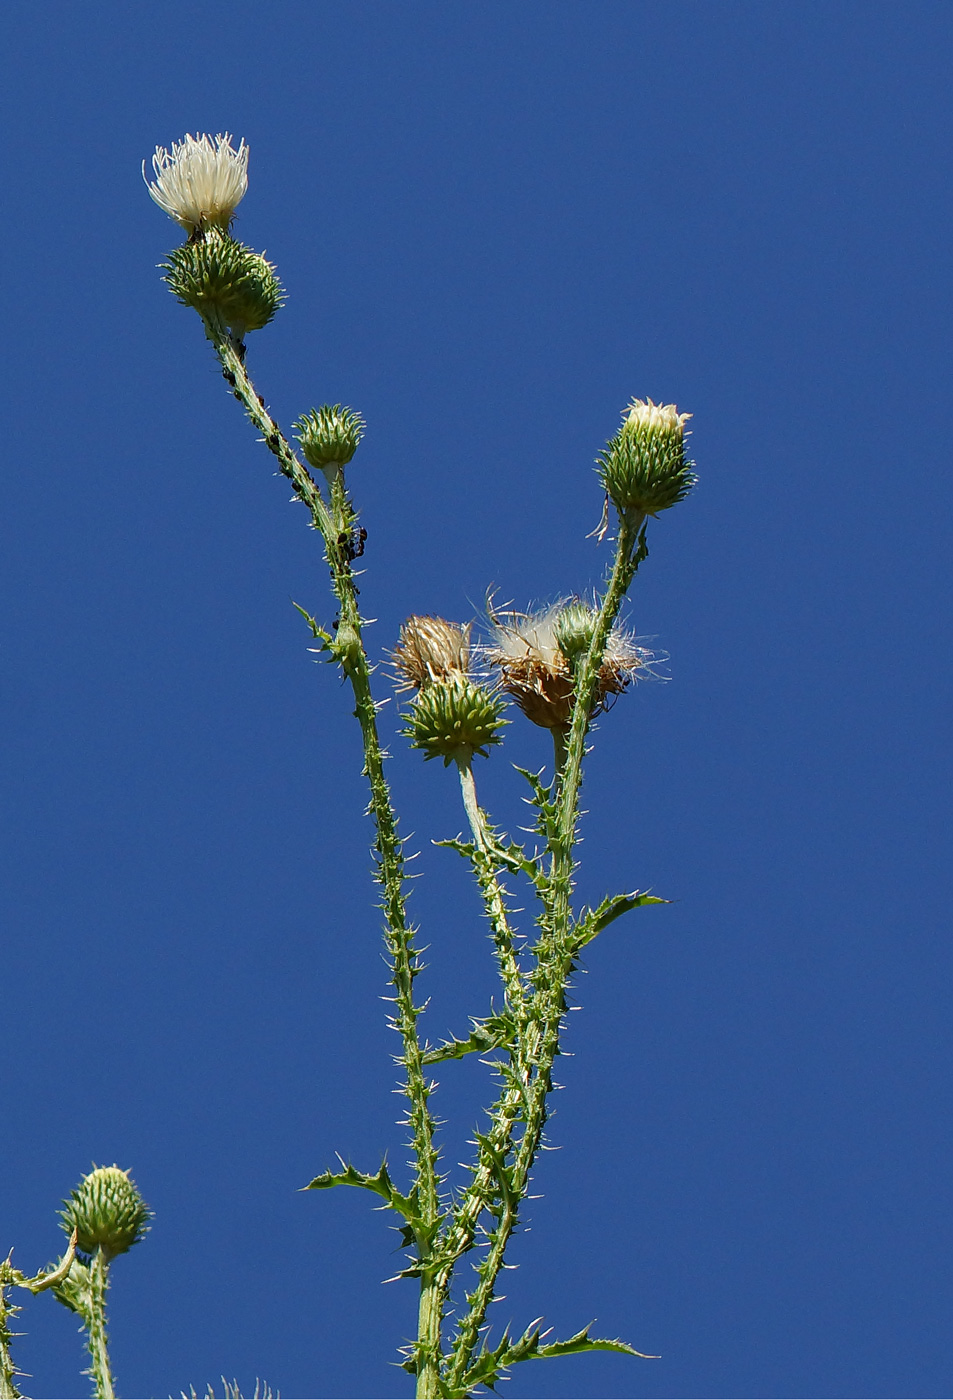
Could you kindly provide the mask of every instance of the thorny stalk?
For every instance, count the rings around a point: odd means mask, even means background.
[[[438,1396],[441,1347],[442,1299],[432,1262],[433,1241],[439,1226],[441,1212],[434,1123],[428,1102],[433,1086],[424,1073],[423,1054],[417,1023],[421,1009],[414,1002],[413,983],[419,969],[419,955],[406,916],[402,844],[385,774],[370,681],[370,669],[362,637],[362,624],[348,545],[355,514],[341,482],[335,482],[329,511],[313,478],[290,446],[254,388],[244,366],[244,355],[219,316],[203,315],[207,333],[222,363],[223,373],[298,496],[306,504],[323,539],[340,616],[334,637],[324,634],[324,646],[340,664],[351,685],[363,741],[371,811],[375,824],[379,880],[383,890],[383,909],[395,991],[393,1020],[403,1043],[404,1091],[409,1101],[408,1123],[417,1166],[416,1185],[421,1224],[416,1232],[421,1284],[418,1344],[418,1394]]]
[[[473,864],[491,927],[507,1008],[515,1014],[521,1014],[525,996],[525,984],[516,953],[514,932],[511,926],[491,837],[483,810],[479,807],[471,761],[461,759],[458,763],[463,802],[473,836],[475,848]]]
[[[83,1312],[88,1335],[88,1347],[91,1358],[90,1374],[95,1384],[96,1400],[114,1400],[115,1392],[108,1351],[108,1340],[106,1322],[106,1299],[109,1282],[109,1260],[102,1248],[97,1248],[92,1257],[89,1269],[89,1284],[88,1309]]]
[[[606,645],[624,597],[645,551],[644,514],[622,509],[613,568],[595,618],[589,649],[574,664],[574,700],[570,727],[553,729],[555,776],[549,791],[537,799],[547,840],[548,866],[537,858],[518,867],[530,874],[542,907],[530,971],[522,969],[500,876],[510,863],[479,805],[470,761],[458,760],[463,801],[474,840],[469,852],[491,927],[504,993],[507,1037],[497,1042],[507,1057],[490,1061],[503,1084],[485,1132],[478,1134],[469,1184],[450,1207],[441,1203],[430,1093],[412,986],[420,965],[413,931],[406,919],[402,846],[384,769],[352,563],[356,514],[340,472],[332,476],[327,500],[268,412],[245,370],[244,349],[215,312],[202,312],[205,325],[229,383],[322,535],[339,612],[333,635],[311,622],[324,650],[339,663],[351,685],[362,734],[394,992],[393,1022],[402,1039],[409,1127],[417,1170],[410,1197],[389,1200],[409,1221],[417,1255],[410,1273],[420,1278],[418,1335],[407,1364],[417,1375],[417,1397],[464,1396],[481,1380],[492,1385],[475,1355],[543,1137],[568,988],[575,962],[572,890],[585,742],[597,700]],[[484,1236],[475,1282],[447,1353],[442,1346],[443,1324],[456,1267]],[[592,1341],[583,1344],[629,1350],[621,1344]]]
[[[565,995],[574,964],[570,940],[573,920],[571,905],[573,861],[585,744],[607,640],[640,560],[642,518],[622,517],[612,573],[598,613],[590,646],[576,673],[575,700],[570,733],[554,729],[556,814],[555,830],[550,843],[550,869],[544,892],[541,935],[535,946],[534,994],[522,1020],[506,1078],[509,1083],[492,1110],[489,1132],[479,1140],[479,1150],[470,1185],[457,1208],[447,1250],[454,1262],[473,1244],[482,1213],[491,1206],[497,1221],[489,1233],[487,1251],[477,1267],[478,1283],[468,1298],[469,1308],[460,1321],[446,1372],[447,1395],[460,1394],[504,1263],[506,1249],[518,1221],[518,1209],[528,1190],[531,1170],[541,1145],[566,1002]],[[524,1129],[514,1149],[514,1134],[520,1121]]]

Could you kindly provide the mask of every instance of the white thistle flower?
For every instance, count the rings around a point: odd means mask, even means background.
[[[215,226],[227,232],[237,206],[247,191],[247,172],[249,149],[242,139],[237,151],[233,148],[231,135],[186,135],[180,143],[172,143],[171,152],[158,146],[151,162],[157,179],[149,184],[143,161],[143,176],[153,200],[191,235],[205,226]]]
[[[634,399],[622,413],[626,424],[651,431],[674,432],[681,436],[685,430],[685,423],[694,415],[687,413],[679,414],[675,404],[656,404],[650,399],[644,400]]]

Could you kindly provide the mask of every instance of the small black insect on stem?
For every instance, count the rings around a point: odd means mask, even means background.
[[[341,532],[337,538],[337,545],[344,553],[349,562],[363,555],[368,531],[363,527],[356,527],[351,530]]]

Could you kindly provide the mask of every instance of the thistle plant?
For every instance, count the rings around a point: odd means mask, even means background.
[[[47,1290],[80,1318],[91,1362],[85,1373],[93,1379],[95,1400],[113,1400],[115,1389],[108,1351],[106,1304],[110,1265],[118,1255],[128,1252],[147,1232],[152,1214],[128,1173],[115,1166],[92,1169],[72,1192],[59,1215],[61,1225],[69,1238],[67,1248],[57,1263],[28,1278],[12,1265],[12,1252],[0,1265],[0,1400],[18,1400],[17,1379],[21,1374],[14,1365],[10,1347],[16,1335],[9,1324],[23,1309],[11,1303],[7,1292],[14,1286],[36,1295]]]
[[[57,1299],[80,1317],[91,1360],[87,1373],[93,1378],[96,1400],[112,1400],[115,1390],[108,1350],[106,1302],[111,1264],[116,1257],[127,1252],[145,1237],[152,1214],[128,1173],[114,1165],[110,1167],[94,1168],[71,1193],[60,1214],[62,1226],[70,1237],[74,1258],[52,1288]]]
[[[650,668],[651,654],[620,626],[620,610],[647,552],[648,521],[686,497],[695,480],[685,449],[687,414],[646,398],[626,406],[621,427],[597,458],[598,474],[615,522],[611,569],[591,599],[571,596],[539,612],[488,609],[486,639],[474,644],[470,626],[429,615],[406,620],[388,658],[405,703],[403,733],[414,749],[457,769],[470,837],[445,840],[470,866],[489,927],[502,994],[458,1036],[433,1046],[423,1036],[420,945],[407,917],[404,848],[387,778],[375,694],[353,566],[366,540],[349,477],[366,425],[353,408],[327,404],[306,410],[295,424],[300,456],[272,416],[248,374],[246,336],[270,323],[284,299],[275,269],[262,255],[231,237],[235,208],[247,189],[248,148],[226,136],[186,136],[181,143],[156,151],[150,195],[187,235],[163,265],[165,281],[178,300],[197,311],[226,383],[308,512],[322,541],[338,618],[328,626],[300,605],[320,657],[339,669],[351,689],[362,738],[391,989],[391,1012],[412,1162],[408,1180],[394,1180],[386,1163],[370,1171],[347,1162],[314,1176],[307,1189],[353,1186],[374,1194],[398,1220],[407,1256],[398,1277],[412,1281],[419,1292],[417,1337],[404,1349],[402,1365],[415,1377],[417,1396],[463,1397],[483,1392],[519,1362],[601,1349],[643,1356],[626,1342],[591,1335],[588,1328],[556,1341],[534,1320],[520,1333],[491,1334],[488,1317],[544,1138],[572,977],[585,946],[624,913],[666,901],[638,888],[608,897],[595,908],[576,908],[574,891],[583,766],[595,719]],[[493,823],[477,797],[474,764],[494,756],[503,742],[509,700],[533,724],[551,730],[554,750],[551,774],[519,768],[536,815],[532,842],[516,841]],[[475,1053],[489,1068],[492,1096],[464,1178],[449,1188],[431,1104],[437,1067]],[[517,926],[511,885],[530,890],[536,913],[534,929]],[[76,1227],[80,1250],[93,1240],[88,1209],[78,1199],[66,1218]],[[98,1235],[92,1261],[106,1268],[115,1245]]]

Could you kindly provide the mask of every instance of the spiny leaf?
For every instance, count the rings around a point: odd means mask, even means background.
[[[320,626],[314,617],[302,607],[292,600],[292,605],[304,619],[310,628],[314,638],[322,643],[321,650],[328,650],[334,639],[329,632]]]
[[[423,1064],[435,1064],[446,1060],[462,1058],[470,1053],[487,1053],[492,1050],[511,1043],[516,1032],[515,1024],[511,1016],[500,1014],[481,1021],[475,1021],[472,1033],[466,1040],[451,1039],[425,1051],[423,1058]]]
[[[659,1359],[659,1357],[639,1352],[629,1345],[617,1339],[606,1339],[594,1338],[589,1335],[588,1326],[574,1336],[565,1340],[546,1344],[540,1347],[531,1359],[545,1359],[597,1350],[616,1352],[646,1359]]]
[[[344,1164],[344,1171],[335,1174],[329,1170],[312,1180],[303,1190],[328,1189],[332,1187],[345,1185],[358,1187],[369,1190],[382,1197],[388,1205],[402,1215],[415,1231],[420,1219],[415,1193],[408,1197],[399,1192],[391,1180],[385,1162],[374,1176],[360,1172],[352,1164]]]
[[[598,1350],[615,1352],[647,1359],[659,1359],[637,1351],[621,1340],[592,1338],[588,1326],[567,1340],[547,1343],[542,1339],[550,1333],[540,1331],[540,1318],[529,1325],[521,1337],[514,1342],[505,1331],[501,1342],[493,1349],[485,1348],[474,1365],[468,1369],[460,1395],[469,1394],[475,1385],[481,1384],[492,1388],[502,1372],[520,1362],[533,1359],[546,1359]]]
[[[630,910],[647,905],[671,903],[671,901],[635,890],[631,893],[608,897],[594,910],[587,911],[577,923],[572,942],[573,951],[578,951],[594,938],[616,919]]]

